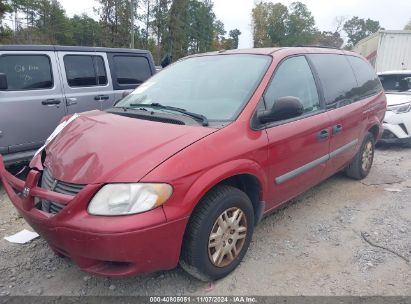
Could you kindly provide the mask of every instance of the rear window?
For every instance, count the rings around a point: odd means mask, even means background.
[[[329,54],[311,54],[309,56],[318,72],[324,92],[325,101],[327,106],[331,107],[335,106],[340,107],[352,103],[355,98],[355,91],[357,84],[353,71],[345,55]]]
[[[101,56],[81,55],[65,55],[64,59],[67,81],[70,87],[78,87],[101,86],[107,84],[107,77],[103,59]]]
[[[151,69],[147,58],[138,56],[128,56],[122,55],[120,56],[114,56],[114,66],[116,78],[119,85],[138,85],[142,83],[146,80],[151,76]]]
[[[358,87],[356,91],[357,98],[360,99],[374,95],[380,92],[382,88],[381,84],[371,65],[362,59],[357,57],[351,56],[347,56],[348,59],[353,69],[358,83]]]
[[[0,57],[0,73],[3,73],[7,75],[8,87],[8,91],[19,91],[30,90],[49,89],[53,87],[53,82],[52,69],[50,59],[47,55],[4,55]]]

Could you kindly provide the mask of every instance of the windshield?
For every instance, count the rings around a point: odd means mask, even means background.
[[[398,93],[411,94],[411,73],[409,74],[397,74],[383,75],[379,75],[381,82],[386,93],[394,93],[392,92]]]
[[[181,61],[160,72],[141,85],[131,94],[119,102],[115,107],[133,107],[137,104],[159,104],[170,107],[176,107],[205,116],[210,121],[229,121],[235,119],[249,100],[267,69],[271,61],[271,57],[260,55],[236,55],[205,56],[189,58]]]

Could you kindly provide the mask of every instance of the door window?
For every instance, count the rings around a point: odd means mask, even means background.
[[[117,56],[114,56],[114,68],[117,81],[118,85],[137,85],[142,83],[146,80],[151,76],[151,69],[148,61],[145,57],[131,56],[126,56],[121,55]]]
[[[265,94],[264,98],[267,108],[271,109],[274,104],[280,97],[291,96],[299,98],[303,104],[305,113],[316,111],[320,109],[320,104],[319,97],[316,85],[312,72],[308,63],[304,56],[300,56],[296,57],[292,57],[284,61],[277,70]]]
[[[324,91],[324,95],[327,107],[340,107],[351,103],[355,100],[357,84],[353,71],[345,55],[329,54],[310,54],[309,57],[312,61],[319,75]]]
[[[52,69],[50,59],[47,55],[4,55],[0,57],[0,73],[3,73],[7,75],[8,87],[8,91],[21,91],[30,90],[51,89],[53,86],[53,80]]]
[[[356,93],[356,99],[359,100],[376,94],[380,92],[382,88],[381,84],[378,78],[370,64],[362,59],[358,57],[352,56],[347,56],[348,59],[354,71],[357,80],[358,86]]]
[[[101,86],[107,84],[107,76],[104,64],[104,60],[101,56],[81,55],[65,55],[64,59],[67,81],[70,87],[80,87]]]

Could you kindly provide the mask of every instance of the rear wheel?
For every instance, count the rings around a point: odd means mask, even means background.
[[[203,281],[207,281],[216,280],[227,275],[236,268],[244,256],[249,246],[253,232],[254,224],[254,216],[252,204],[250,200],[246,194],[238,189],[230,186],[218,186],[207,194],[201,201],[189,221],[184,239],[180,262],[181,267],[195,277]]]
[[[359,180],[365,178],[369,173],[371,169],[373,162],[375,150],[375,142],[374,137],[371,133],[367,133],[363,141],[359,151],[357,153],[351,164],[347,167],[345,171],[347,176]]]

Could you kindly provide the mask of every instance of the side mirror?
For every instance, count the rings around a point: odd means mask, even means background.
[[[266,123],[284,120],[293,118],[302,115],[304,111],[304,107],[300,99],[296,97],[290,96],[286,96],[280,98],[275,101],[271,109],[260,112],[256,115],[260,123]]]
[[[7,75],[3,73],[0,73],[0,90],[7,90],[8,88],[8,86]]]

